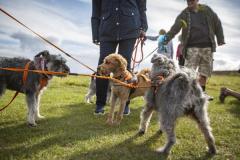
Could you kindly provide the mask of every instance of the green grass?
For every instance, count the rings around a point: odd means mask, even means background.
[[[94,116],[93,113],[95,107],[94,104],[88,104],[84,103],[84,98],[87,88],[89,79],[81,77],[69,77],[63,79],[59,78],[54,78],[47,89],[44,93],[41,100],[41,112],[46,118],[39,121],[37,128],[29,128],[26,124],[26,107],[24,95],[20,94],[12,104],[7,109],[0,113],[0,160],[11,159],[18,160],[33,159],[56,160],[62,159],[81,160],[113,160],[118,159],[127,160],[153,160],[166,159],[166,157],[157,154],[154,150],[163,145],[166,139],[165,135],[159,135],[155,133],[158,129],[157,117],[154,113],[148,133],[141,137],[135,136],[137,132],[139,123],[139,115],[142,109],[144,103],[141,97],[131,102],[131,115],[124,118],[121,125],[117,127],[110,127],[105,124],[106,116]],[[211,159],[240,159],[240,102],[233,98],[227,98],[224,104],[219,103],[218,99],[220,87],[225,86],[240,91],[240,75],[231,75],[220,76],[214,75],[208,83],[208,93],[216,98],[211,102],[208,109],[214,136],[215,136],[217,148],[219,153],[213,157],[208,157],[206,153],[206,144],[204,138],[194,122],[187,118],[181,118],[178,122],[176,130],[177,136],[177,144],[173,147],[172,152],[167,159],[196,159],[200,160]],[[15,92],[7,91],[0,101],[0,108],[8,103]],[[109,111],[109,105],[105,108]]]

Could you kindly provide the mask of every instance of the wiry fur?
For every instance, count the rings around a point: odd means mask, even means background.
[[[114,82],[112,82],[111,95],[111,106],[109,115],[107,121],[107,123],[111,125],[115,123],[116,124],[120,124],[121,121],[123,117],[124,108],[126,104],[127,100],[131,99],[138,96],[143,96],[148,87],[145,87],[150,85],[150,81],[148,75],[150,74],[145,70],[139,73],[142,73],[136,75],[137,79],[133,78],[130,80],[131,82],[135,81],[139,86],[142,86],[142,88],[137,88],[131,96],[128,95],[130,95],[130,91],[131,89],[118,83]],[[109,76],[111,72],[113,74],[113,78],[115,78],[125,82],[125,78],[129,73],[129,71],[127,71],[127,62],[121,55],[117,54],[111,54],[105,58],[103,63],[98,67],[98,73],[101,75]],[[117,101],[118,101],[120,105],[119,110],[116,117],[116,119],[114,122],[114,113]],[[141,74],[144,73],[146,74]]]
[[[52,77],[52,75],[46,75],[30,72],[29,71],[25,85],[23,83],[23,72],[16,72],[12,71],[0,70],[0,96],[3,95],[6,89],[17,91],[26,95],[26,100],[28,108],[28,116],[27,120],[29,125],[33,126],[37,126],[35,121],[39,118],[44,118],[40,115],[39,110],[40,96],[43,89],[44,88],[40,88],[40,79],[44,78],[47,79],[47,83]],[[41,69],[39,62],[40,58],[43,62],[44,60],[44,65],[42,69],[45,69],[49,71],[62,72],[66,72],[66,73],[70,71],[68,66],[65,64],[66,60],[62,57],[59,55],[50,55],[48,51],[42,51],[44,52],[40,52],[36,57],[35,55],[34,61],[24,58],[12,58],[0,57],[0,67],[3,68],[25,68],[25,66],[30,60],[31,62],[28,70],[32,70]]]
[[[159,74],[163,74],[166,79],[159,83],[159,81],[153,81],[153,85],[160,84],[156,87],[152,87],[148,90],[146,100],[146,104],[141,114],[141,120],[140,125],[139,134],[144,134],[148,127],[153,112],[155,109],[158,113],[160,118],[160,131],[167,133],[167,142],[164,147],[158,150],[159,152],[164,153],[169,153],[176,140],[175,132],[174,131],[176,120],[180,117],[185,115],[189,115],[192,119],[196,121],[200,129],[204,135],[209,148],[209,153],[215,154],[216,150],[213,136],[211,132],[211,129],[207,112],[207,100],[202,90],[195,77],[190,75],[190,70],[180,71],[176,72],[176,68],[173,62],[166,57],[162,55],[158,54],[153,56],[152,61],[151,78],[153,79]]]

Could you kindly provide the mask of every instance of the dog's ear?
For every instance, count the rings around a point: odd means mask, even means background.
[[[120,69],[125,70],[126,70],[127,66],[127,62],[126,59],[119,55],[117,59],[116,57],[116,59],[119,64]]]
[[[42,57],[47,60],[50,58],[50,54],[48,50],[45,50],[41,52],[34,56],[37,57]]]
[[[66,63],[68,61],[66,59],[59,54],[57,55],[56,56],[56,60],[63,62],[61,63]]]
[[[151,59],[151,63],[155,63],[159,57],[158,54],[154,54],[152,58]]]
[[[37,69],[41,70],[45,70],[45,66],[48,61],[50,60],[50,56],[49,51],[45,50],[41,52],[36,55],[35,54],[34,60],[34,64],[36,68]]]

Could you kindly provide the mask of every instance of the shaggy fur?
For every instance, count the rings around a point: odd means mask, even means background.
[[[167,142],[164,147],[158,149],[159,152],[164,153],[169,153],[176,140],[175,132],[174,131],[176,120],[180,117],[185,115],[189,115],[192,119],[196,121],[205,138],[209,148],[209,152],[212,154],[216,153],[214,138],[211,132],[211,128],[209,124],[209,120],[207,112],[207,100],[201,88],[196,79],[196,76],[193,76],[190,71],[186,72],[188,70],[176,72],[176,68],[173,62],[163,55],[158,54],[154,55],[151,61],[153,63],[151,71],[151,77],[153,85],[148,91],[146,98],[147,102],[141,114],[141,120],[140,125],[139,134],[144,134],[148,127],[153,112],[155,109],[158,113],[160,118],[160,131],[167,133]],[[164,77],[164,80],[160,80],[157,78],[159,75]]]
[[[126,68],[127,66],[127,62],[121,55],[117,54],[111,54],[105,58],[103,63],[98,67],[98,73],[101,75],[109,76],[111,72],[113,74],[113,78],[115,78],[124,82],[131,83],[133,82],[142,87],[143,88],[137,88],[130,96],[130,88],[123,86],[118,83],[114,82],[112,82],[111,95],[111,105],[110,112],[108,116],[107,122],[109,125],[116,124],[120,124],[121,121],[123,117],[124,108],[128,100],[134,98],[138,96],[143,96],[148,87],[145,87],[150,85],[150,81],[148,77],[149,73],[146,69],[142,71],[134,77],[133,75],[131,79],[126,79],[131,73],[128,72]],[[114,114],[116,103],[118,101],[120,105],[119,110],[116,116],[116,120],[114,120]]]
[[[40,115],[39,110],[40,96],[43,89],[43,86],[40,85],[40,80],[45,79],[47,83],[52,77],[52,75],[39,74],[31,72],[28,72],[27,79],[25,85],[23,82],[23,72],[16,72],[10,71],[0,70],[0,96],[4,94],[5,90],[8,89],[17,91],[26,95],[26,100],[28,108],[28,116],[27,121],[30,126],[36,126],[36,120],[44,117]],[[30,61],[29,70],[43,70],[68,73],[70,71],[68,66],[65,64],[66,60],[59,55],[50,55],[48,51],[43,51],[36,55],[33,61],[23,58],[12,58],[0,57],[0,68],[24,68],[26,64]]]

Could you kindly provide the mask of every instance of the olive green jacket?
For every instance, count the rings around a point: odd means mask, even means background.
[[[214,52],[216,51],[216,47],[215,36],[216,35],[218,45],[221,44],[225,44],[223,30],[221,22],[217,15],[211,8],[206,5],[199,4],[198,7],[198,11],[204,13],[207,19],[207,22],[209,30],[209,37],[212,43],[212,51]],[[174,25],[171,28],[169,32],[167,32],[166,37],[166,42],[167,44],[182,28],[182,35],[183,51],[184,57],[186,54],[186,48],[188,40],[190,36],[191,23],[190,12],[188,8],[185,8],[178,16],[175,21]]]

